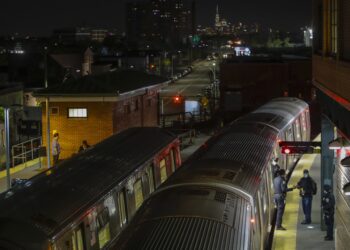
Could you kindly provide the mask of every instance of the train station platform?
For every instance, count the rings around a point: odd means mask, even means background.
[[[28,179],[36,175],[41,172],[46,170],[46,166],[45,164],[46,158],[38,158],[16,166],[10,169],[10,175],[11,179],[19,178],[20,179]],[[1,172],[0,170],[0,193],[1,193],[7,190],[7,175],[6,170],[2,170]]]
[[[312,224],[307,225],[303,225],[300,223],[304,220],[304,216],[298,189],[294,189],[292,192],[288,192],[286,202],[285,212],[283,218],[283,226],[288,230],[284,231],[275,231],[272,249],[275,250],[302,250],[306,249],[329,250],[335,249],[335,241],[325,241],[324,238],[326,232],[321,230],[321,191],[320,174],[321,172],[320,167],[321,163],[320,159],[320,155],[304,155],[298,163],[289,181],[288,186],[289,187],[295,186],[303,175],[303,170],[308,169],[311,176],[317,184],[317,194],[313,196],[312,209]]]

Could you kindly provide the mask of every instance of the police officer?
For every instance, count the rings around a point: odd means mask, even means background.
[[[333,239],[333,233],[334,219],[334,215],[335,199],[330,186],[328,185],[324,185],[324,192],[322,196],[322,204],[324,217],[325,223],[327,227],[327,235],[323,238],[328,241],[332,241]]]
[[[278,160],[278,158],[274,158],[272,161],[271,166],[272,164],[273,177],[275,178],[277,177],[279,173],[280,167],[278,163],[279,158]]]
[[[299,181],[296,187],[301,190],[300,191],[300,195],[302,198],[302,205],[305,218],[301,223],[302,224],[311,224],[311,218],[312,202],[313,196],[315,193],[316,182],[310,177],[309,172],[306,168],[303,172],[303,176]]]
[[[278,176],[274,178],[274,201],[277,208],[276,229],[277,230],[285,230],[287,229],[282,226],[282,219],[285,207],[285,205],[286,193],[293,190],[295,188],[288,188],[286,183],[285,174],[286,174],[284,169],[280,169],[278,173]]]

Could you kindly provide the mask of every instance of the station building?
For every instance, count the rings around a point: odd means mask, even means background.
[[[38,91],[34,94],[38,101],[42,107],[42,118],[43,124],[42,128],[43,140],[43,144],[46,144],[47,125],[46,120],[46,98],[49,102],[50,126],[50,137],[55,132],[59,132],[59,141],[61,148],[61,159],[68,158],[77,152],[83,140],[87,140],[88,144],[93,145],[112,135],[131,127],[159,126],[159,117],[158,100],[159,90],[168,83],[167,79],[157,76],[134,70],[121,70],[93,76],[88,75],[79,79],[69,79],[60,84],[55,85],[46,89]]]

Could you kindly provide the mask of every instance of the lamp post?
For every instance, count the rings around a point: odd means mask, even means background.
[[[50,116],[49,107],[49,97],[46,97],[46,122],[47,126],[46,133],[47,131],[46,137],[47,151],[46,149],[47,161],[47,168],[50,168],[50,129],[50,119],[49,114]],[[47,61],[48,47],[45,46],[44,48],[45,52],[45,73],[44,77],[45,83],[45,88],[48,88],[48,80],[47,65]]]
[[[172,61],[171,75],[172,79],[174,76],[174,55],[171,55],[172,60],[171,63]]]
[[[10,160],[11,162],[10,155],[10,143],[9,120],[9,114],[10,108],[8,107],[4,107],[4,112],[5,126],[6,144],[6,174],[7,184],[7,188],[8,190],[11,186],[10,171]]]
[[[4,111],[5,129],[6,147],[6,175],[7,185],[7,189],[11,188],[11,184],[10,167],[11,160],[10,151],[10,108],[13,107],[22,107],[22,105],[16,104],[13,105],[4,107]]]

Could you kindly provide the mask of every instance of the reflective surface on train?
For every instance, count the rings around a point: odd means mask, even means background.
[[[271,101],[255,111],[235,121],[203,145],[175,174],[147,199],[134,218],[115,244],[113,249],[264,249],[271,230],[272,216],[274,206],[272,198],[273,192],[271,161],[277,157],[282,160],[278,163],[284,168],[289,169],[297,159],[294,155],[281,155],[278,145],[279,140],[295,141],[308,141],[310,137],[310,123],[308,105],[304,102],[295,98],[279,98]]]

